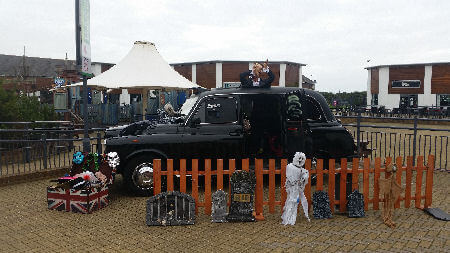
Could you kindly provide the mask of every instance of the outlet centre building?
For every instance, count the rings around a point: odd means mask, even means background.
[[[368,72],[367,87],[367,100],[368,106],[385,106],[386,109],[403,108],[415,108],[424,106],[429,107],[450,107],[450,62],[442,63],[426,63],[393,65],[384,65],[374,66],[366,68]]]
[[[240,73],[251,69],[255,61],[228,61],[218,60],[216,61],[188,62],[180,63],[174,63],[170,64],[174,69],[187,79],[205,88],[211,89],[216,88],[223,88],[240,87]],[[311,89],[315,89],[316,81],[308,78],[302,75],[302,67],[307,65],[301,63],[285,61],[269,61],[269,68],[271,69],[275,76],[272,86],[288,87],[301,87]],[[263,63],[263,61],[259,61],[258,62]]]

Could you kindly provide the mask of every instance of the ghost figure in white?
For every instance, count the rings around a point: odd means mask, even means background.
[[[110,152],[107,154],[107,158],[108,164],[109,166],[114,169],[119,165],[120,161],[120,159],[117,153],[118,152]]]
[[[308,221],[310,221],[308,213],[308,203],[306,198],[304,194],[304,189],[307,183],[308,183],[309,173],[303,166],[305,164],[306,158],[305,154],[301,152],[296,152],[293,159],[293,162],[287,165],[286,170],[286,180],[285,187],[287,194],[286,202],[283,209],[282,220],[282,224],[287,225],[294,225],[296,221],[297,215],[297,210],[299,202],[301,202],[305,215]]]

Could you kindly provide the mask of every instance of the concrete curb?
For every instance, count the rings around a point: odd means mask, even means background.
[[[0,177],[0,187],[15,184],[33,181],[61,176],[69,172],[70,168],[68,167],[65,167],[61,168],[57,168],[48,170],[31,172],[30,173],[15,175],[8,176],[4,176]]]

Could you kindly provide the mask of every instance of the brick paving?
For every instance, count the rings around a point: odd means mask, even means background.
[[[238,251],[261,252],[307,252],[311,251],[344,252],[353,251],[404,252],[450,252],[450,223],[437,220],[415,208],[404,208],[396,209],[394,219],[399,227],[391,229],[382,224],[379,211],[368,211],[365,218],[351,219],[339,214],[328,220],[311,220],[310,224],[301,215],[295,226],[280,226],[280,213],[270,214],[265,210],[266,221],[251,223],[229,223],[219,224],[210,222],[210,217],[201,213],[197,218],[196,224],[192,226],[148,227],[145,223],[145,204],[147,198],[131,196],[124,192],[119,178],[110,193],[111,201],[110,206],[88,215],[47,210],[46,193],[47,179],[9,185],[0,187],[0,252],[25,252],[78,251],[87,252],[92,251],[175,252],[223,252]],[[450,172],[434,172],[433,206],[450,213]]]

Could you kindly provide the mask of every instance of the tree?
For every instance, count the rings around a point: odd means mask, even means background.
[[[325,92],[320,92],[325,98],[330,106],[333,106],[333,101],[337,101],[341,103],[345,103],[345,105],[350,106],[365,106],[366,104],[366,91],[355,91],[349,93],[345,92],[339,93]],[[339,107],[343,105],[344,104],[338,105],[340,104],[336,105]]]
[[[0,80],[0,122],[32,121],[42,121],[55,120],[57,119],[57,115],[51,105],[43,104],[39,102],[38,98],[33,96],[29,97],[24,94],[17,94],[14,89],[9,90],[4,88],[2,80]]]
[[[0,80],[0,122],[5,121],[3,122],[12,121],[16,121],[17,116],[19,113],[17,100],[17,94],[12,90],[7,90],[3,88],[3,82],[4,81]]]

